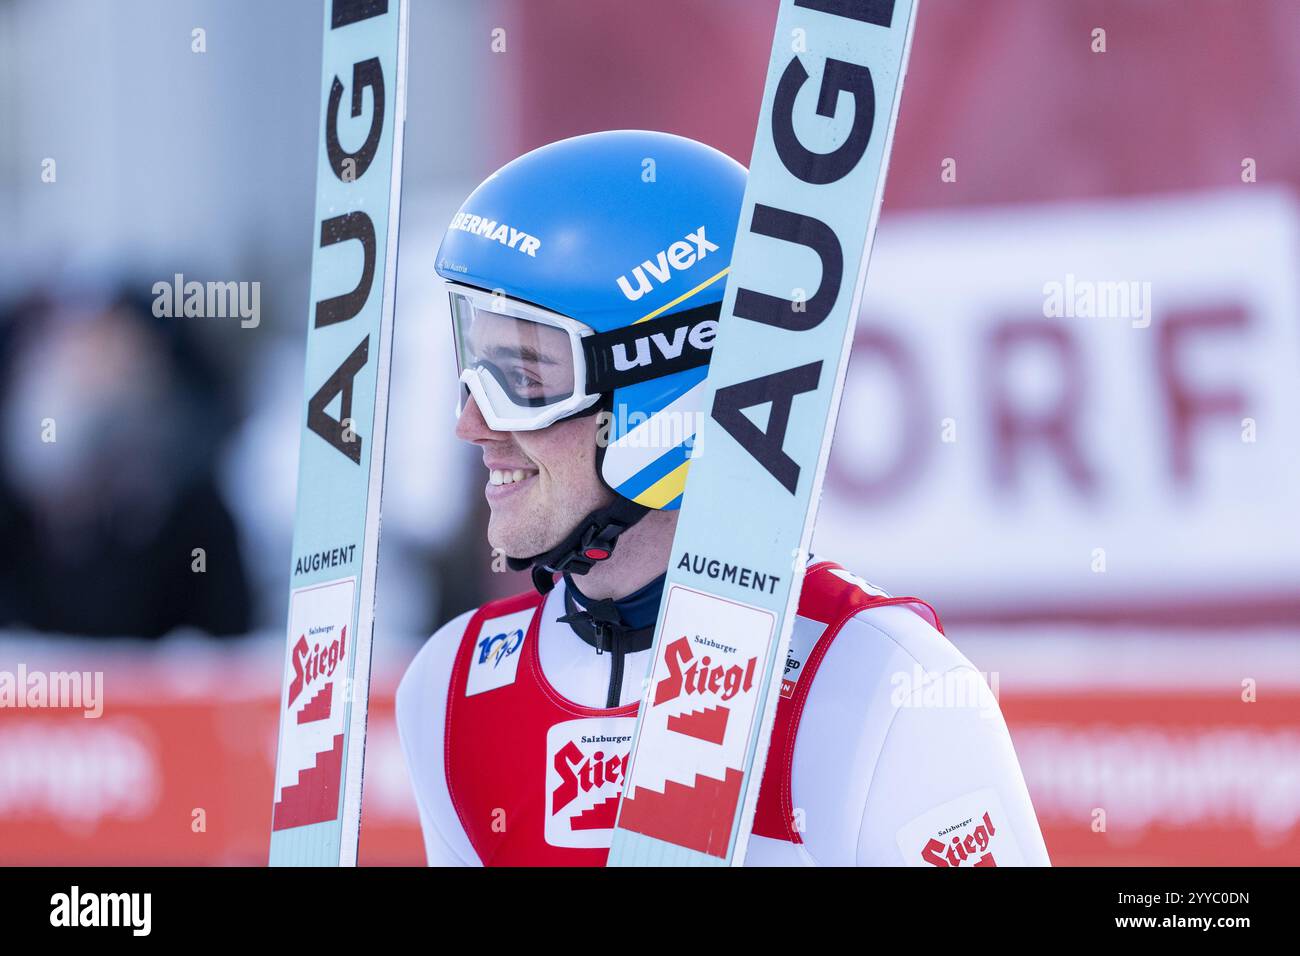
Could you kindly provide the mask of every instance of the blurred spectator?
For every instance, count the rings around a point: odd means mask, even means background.
[[[89,302],[33,297],[0,315],[0,530],[0,622],[78,635],[160,637],[179,627],[194,627],[219,635],[244,633],[250,625],[250,596],[233,520],[212,479],[217,449],[232,417],[216,376],[181,322],[154,317],[148,300],[123,295],[114,300]]]

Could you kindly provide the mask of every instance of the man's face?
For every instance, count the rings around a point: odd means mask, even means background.
[[[480,447],[488,474],[485,493],[491,509],[488,531],[489,544],[512,557],[525,558],[553,549],[589,512],[611,503],[615,496],[598,478],[595,461],[598,415],[562,420],[541,430],[512,432],[494,431],[485,422],[473,398],[467,397],[456,427],[456,436]],[[562,335],[554,343],[544,334],[520,351],[517,333],[508,349],[496,334],[497,322],[475,322],[476,353],[490,358],[518,393],[546,392],[542,383],[555,376],[556,366],[546,364],[553,351],[559,357],[567,348],[567,338]]]

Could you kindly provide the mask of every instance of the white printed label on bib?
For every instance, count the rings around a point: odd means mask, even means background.
[[[547,732],[545,840],[552,846],[588,848],[609,848],[635,727],[636,717],[596,717],[563,721],[552,726]]]
[[[521,653],[533,613],[532,608],[484,621],[474,644],[466,688],[466,697],[509,685],[514,682]]]
[[[780,694],[782,698],[793,698],[797,683],[808,660],[815,646],[825,632],[827,625],[805,617],[797,617],[792,632],[790,646],[785,663]]]

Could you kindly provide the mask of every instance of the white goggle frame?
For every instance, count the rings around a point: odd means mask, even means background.
[[[528,431],[542,429],[564,418],[591,407],[599,400],[600,394],[586,394],[586,364],[581,340],[595,333],[590,327],[569,317],[499,294],[447,280],[457,366],[462,366],[463,353],[457,321],[457,297],[466,300],[473,309],[524,320],[559,329],[568,335],[571,350],[574,379],[573,391],[566,397],[544,405],[528,405],[518,403],[489,371],[479,366],[464,367],[460,370],[459,383],[470,393],[487,426],[495,431]],[[464,410],[464,393],[457,404],[457,416]]]

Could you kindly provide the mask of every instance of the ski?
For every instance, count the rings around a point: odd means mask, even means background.
[[[358,847],[394,305],[406,83],[408,0],[330,0],[325,4],[320,127],[304,398],[302,406],[298,484],[270,852],[270,865],[355,865]]]
[[[709,409],[692,457],[657,623],[647,688],[639,714],[608,865],[741,865],[757,802],[790,637],[879,211],[916,13],[916,0],[781,0],[745,198],[702,407]]]

